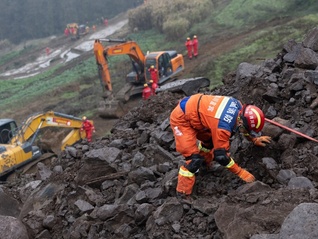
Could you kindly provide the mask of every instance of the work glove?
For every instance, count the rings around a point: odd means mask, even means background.
[[[237,175],[243,180],[248,183],[254,182],[255,181],[255,177],[250,173],[246,170],[242,168],[241,169],[240,171]]]
[[[267,136],[261,136],[259,137],[253,138],[252,141],[254,144],[254,145],[262,147],[265,147],[267,142],[268,145],[271,141],[271,137]]]
[[[244,181],[248,183],[254,182],[255,181],[255,177],[250,173],[246,170],[242,168],[236,163],[235,163],[233,159],[231,159],[231,162],[226,166],[229,171],[235,174],[241,178]]]

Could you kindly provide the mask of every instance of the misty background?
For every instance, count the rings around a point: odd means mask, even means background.
[[[63,34],[65,28],[68,23],[88,24],[89,26],[101,24],[101,17],[108,19],[112,18],[120,13],[136,7],[144,2],[143,0],[66,0],[0,0],[0,41],[8,40],[12,43],[17,44],[30,39],[42,38],[57,34]]]

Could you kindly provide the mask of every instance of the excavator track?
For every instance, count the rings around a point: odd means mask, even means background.
[[[170,91],[171,92],[182,92],[188,96],[197,93],[201,90],[210,86],[210,81],[208,78],[202,77],[194,77],[196,78],[181,79],[170,82],[160,86],[160,87],[156,89],[156,92]]]

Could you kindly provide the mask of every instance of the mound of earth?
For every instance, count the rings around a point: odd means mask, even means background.
[[[217,164],[209,171],[203,169],[198,173],[195,191],[191,200],[178,200],[175,191],[178,168],[184,161],[183,157],[175,151],[174,139],[169,124],[169,114],[183,94],[164,92],[141,103],[117,122],[112,129],[112,134],[98,139],[91,143],[83,142],[68,148],[57,157],[52,159],[50,167],[38,162],[38,173],[24,175],[2,186],[0,193],[1,234],[13,238],[182,238],[212,238],[237,239],[250,238],[254,239],[317,238],[318,234],[316,217],[318,208],[317,200],[318,164],[318,147],[317,143],[269,123],[265,124],[263,134],[272,136],[272,143],[263,149],[255,146],[239,135],[234,135],[231,139],[231,154],[238,164],[253,173],[258,181],[246,184],[233,174]],[[205,94],[231,95],[246,103],[254,104],[262,108],[268,118],[311,137],[317,137],[318,75],[318,27],[308,34],[303,42],[288,41],[275,59],[266,60],[260,66],[242,62],[236,71],[228,75],[224,80],[224,85]],[[10,202],[10,210],[5,206]]]

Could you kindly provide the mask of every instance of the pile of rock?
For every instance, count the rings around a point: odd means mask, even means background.
[[[169,125],[169,114],[183,95],[166,92],[143,102],[118,121],[108,137],[101,138],[90,144],[83,143],[66,149],[58,158],[52,159],[51,168],[39,163],[39,174],[26,177],[2,187],[0,194],[1,234],[11,238],[170,238],[243,238],[250,237],[254,239],[267,238],[289,238],[301,235],[305,238],[316,238],[318,233],[316,217],[318,192],[316,188],[318,180],[318,144],[273,125],[266,124],[263,133],[273,137],[273,143],[263,149],[259,149],[237,135],[232,138],[231,153],[238,163],[254,174],[258,181],[251,184],[245,184],[234,175],[216,164],[211,172],[202,171],[198,176],[192,202],[179,201],[175,196],[178,168],[185,158],[175,152],[174,138]],[[224,81],[224,85],[208,93],[234,96],[243,102],[256,104],[266,113],[266,117],[313,137],[317,137],[318,75],[318,27],[308,34],[302,43],[289,41],[275,59],[266,60],[260,65],[241,63],[236,72],[228,75]],[[11,202],[9,211],[5,202]]]

